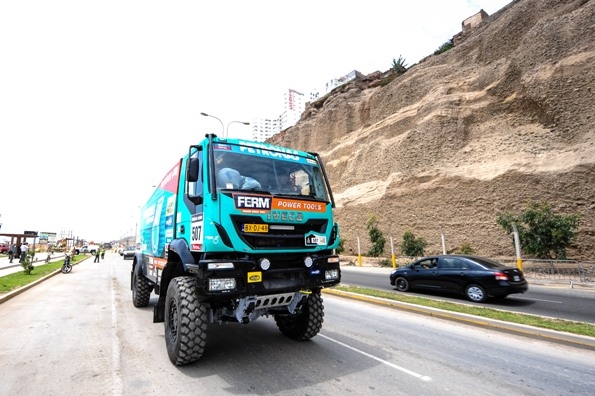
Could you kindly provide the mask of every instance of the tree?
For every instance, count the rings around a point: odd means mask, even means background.
[[[403,235],[403,241],[400,249],[402,254],[409,256],[423,256],[425,253],[425,249],[427,246],[427,242],[421,237],[417,238],[411,231],[405,231]]]
[[[370,215],[366,226],[368,231],[369,236],[372,243],[372,246],[368,253],[368,256],[373,257],[378,257],[383,253],[386,240],[381,231],[377,227],[377,219],[374,215]]]
[[[398,75],[404,74],[407,70],[407,65],[405,64],[405,60],[400,54],[398,60],[394,59],[393,58],[392,68],[397,74]]]
[[[577,214],[567,215],[554,214],[548,202],[534,203],[536,202],[529,202],[526,208],[520,215],[516,215],[509,211],[501,213],[497,218],[497,222],[506,232],[511,233],[513,229],[512,224],[513,222],[517,227],[522,250],[526,254],[542,259],[566,259],[566,249],[572,242],[576,235],[576,231],[579,224],[579,217]]]

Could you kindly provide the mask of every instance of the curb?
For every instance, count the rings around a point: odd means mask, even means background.
[[[589,350],[595,351],[595,337],[591,337],[562,332],[525,325],[508,322],[461,313],[453,312],[430,307],[426,307],[392,300],[336,290],[332,289],[323,289],[323,292],[329,294],[340,297],[358,300],[383,306],[447,320],[454,321],[478,327],[490,329],[541,340]]]

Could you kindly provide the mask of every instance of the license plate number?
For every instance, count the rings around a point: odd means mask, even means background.
[[[267,233],[268,231],[268,224],[244,224],[243,228],[243,232],[248,233]]]
[[[513,280],[516,281],[520,281],[520,277],[518,275],[514,275],[516,276],[513,276]]]

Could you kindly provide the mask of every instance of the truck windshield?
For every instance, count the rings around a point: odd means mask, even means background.
[[[214,146],[215,166],[217,189],[251,190],[270,193],[274,195],[286,195],[304,197],[328,202],[328,196],[323,175],[317,162],[308,157],[299,156],[294,152],[290,154],[262,149],[246,149],[240,145],[219,143]]]

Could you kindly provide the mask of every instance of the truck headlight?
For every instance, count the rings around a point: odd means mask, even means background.
[[[209,280],[208,287],[209,291],[221,291],[234,290],[236,287],[236,282],[235,278],[211,278]]]
[[[325,270],[325,280],[329,281],[333,280],[337,280],[339,277],[339,271],[336,269]]]

